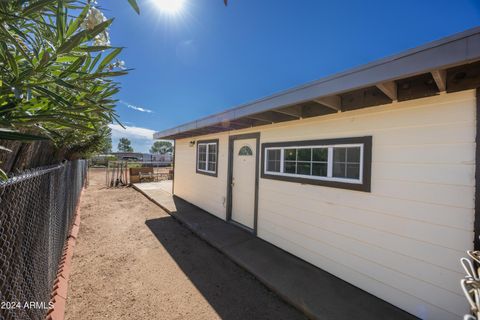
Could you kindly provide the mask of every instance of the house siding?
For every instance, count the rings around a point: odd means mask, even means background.
[[[174,194],[222,219],[226,219],[226,194],[228,154],[228,135],[223,135],[219,136],[207,136],[201,139],[188,139],[176,140],[175,169],[175,173]],[[218,147],[218,152],[217,177],[196,173],[196,144],[191,146],[190,141],[209,140],[219,138]]]
[[[371,193],[266,179],[259,180],[258,236],[291,253],[419,317],[427,319],[452,319],[462,315],[469,309],[459,286],[459,279],[464,277],[458,262],[466,250],[473,249],[474,194],[475,190],[475,146],[476,124],[475,91],[469,91],[432,97],[325,116],[206,136],[177,140],[175,194],[223,219],[226,209],[228,135],[260,131],[261,143],[363,136],[373,136]],[[189,141],[220,138],[218,178],[195,174],[195,148],[189,145]]]

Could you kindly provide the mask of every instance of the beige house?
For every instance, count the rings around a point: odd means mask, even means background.
[[[480,223],[478,187],[478,165],[475,159],[480,149],[476,144],[479,103],[477,89],[480,85],[480,27],[438,41],[247,104],[155,134],[156,139],[175,139],[175,165],[174,194],[220,218],[248,231],[286,251],[416,316],[426,319],[457,319],[469,310],[458,281],[465,276],[458,261],[468,249],[480,248],[476,224]]]

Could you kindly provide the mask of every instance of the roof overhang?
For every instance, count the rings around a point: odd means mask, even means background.
[[[453,92],[480,87],[480,26],[409,50],[400,54],[392,56],[343,72],[249,103],[195,121],[153,134],[155,139],[178,139],[275,123],[347,111],[367,107],[435,95],[441,92]]]

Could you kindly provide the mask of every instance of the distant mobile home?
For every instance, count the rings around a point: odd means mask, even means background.
[[[172,162],[173,157],[171,153],[170,152],[163,154],[140,153],[136,152],[114,152],[110,155],[116,156],[118,160],[127,160],[145,162],[163,162],[168,163]]]
[[[480,148],[477,144],[480,77],[480,28],[475,28],[366,65],[300,86],[296,88],[155,134],[155,139],[175,139],[173,194],[376,296],[416,316],[426,319],[456,319],[468,312],[468,305],[458,282],[465,276],[458,262],[466,250],[479,249],[479,229],[474,227],[480,221],[479,164],[475,160]]]

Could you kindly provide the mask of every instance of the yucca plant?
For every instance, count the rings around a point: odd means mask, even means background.
[[[13,140],[28,141],[42,139],[52,139],[59,148],[73,148],[75,144],[91,144],[91,137],[103,132],[109,123],[116,120],[115,107],[116,101],[113,97],[120,89],[114,77],[125,75],[129,70],[124,69],[123,62],[117,59],[123,48],[110,46],[108,28],[114,19],[106,19],[98,8],[87,2],[72,0],[39,0],[35,1],[12,0],[0,2],[0,140]],[[127,0],[138,14],[139,9],[135,0]],[[0,172],[0,179],[6,179],[5,172]],[[5,147],[0,146],[0,152],[8,152]]]

